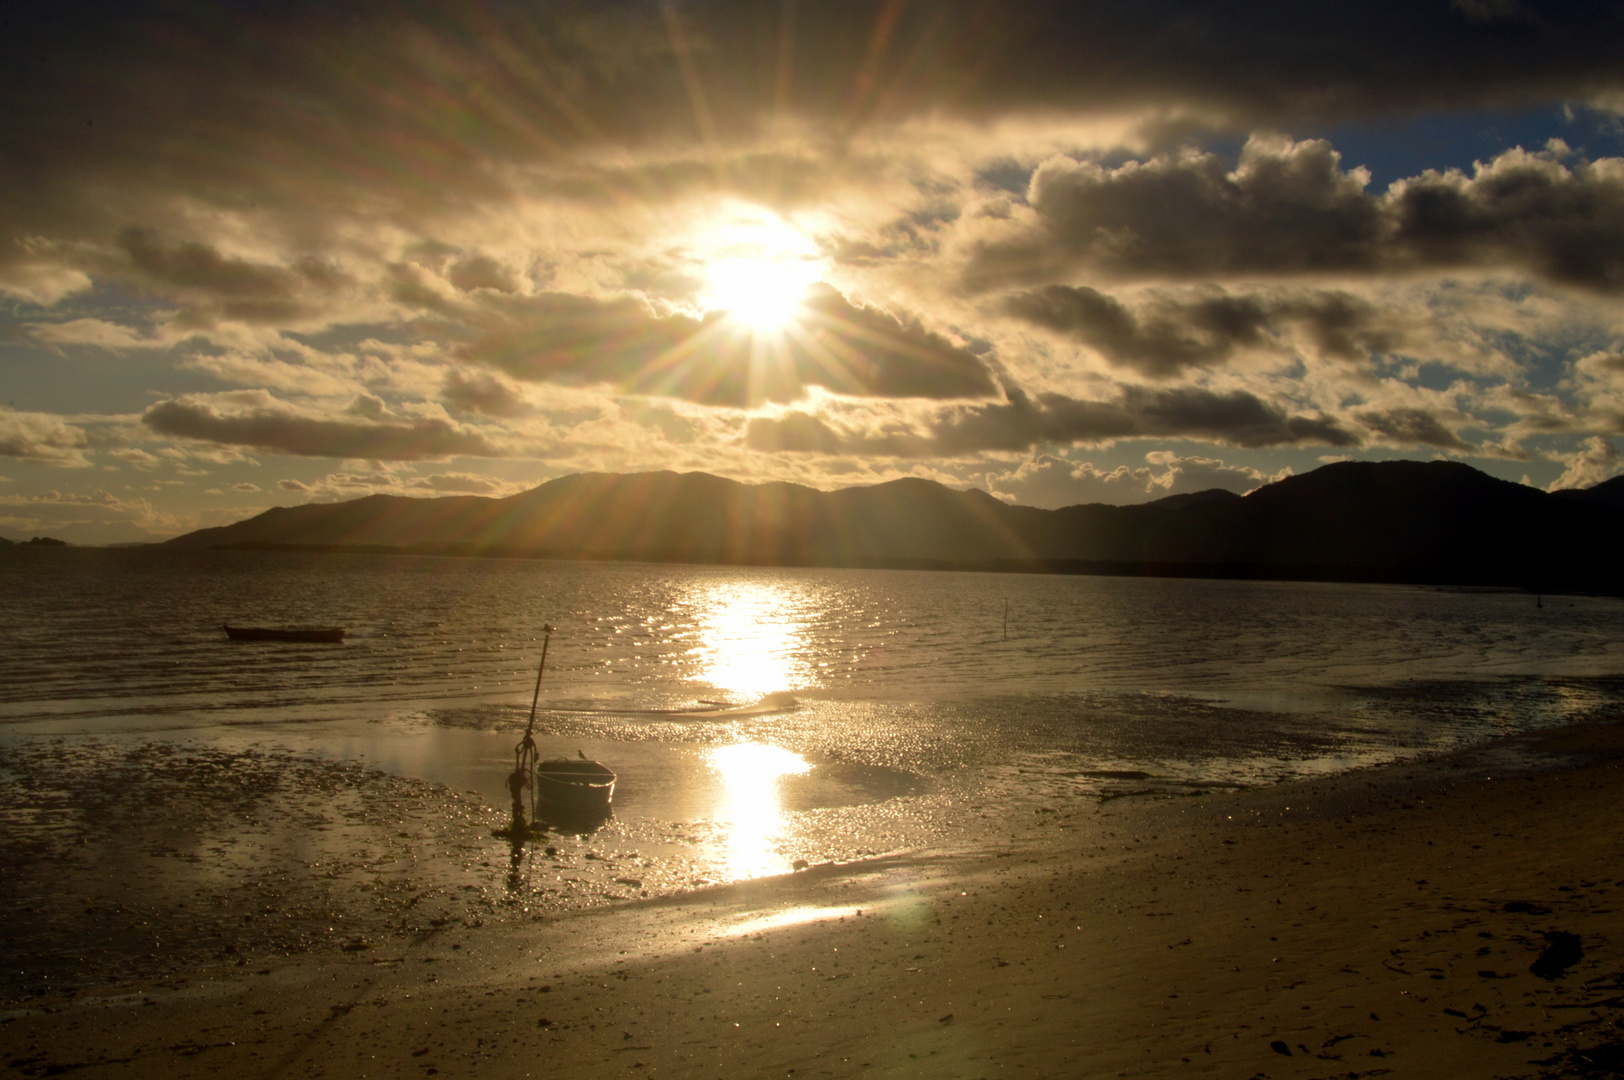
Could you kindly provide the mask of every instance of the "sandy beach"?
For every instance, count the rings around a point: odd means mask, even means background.
[[[1394,765],[1276,788],[1175,798],[1029,802],[967,822],[962,841],[743,883],[643,897],[623,852],[595,903],[486,918],[448,877],[433,903],[403,904],[389,934],[344,932],[220,944],[221,920],[200,919],[185,960],[49,989],[15,980],[0,1026],[2,1058],[16,1075],[137,1076],[923,1076],[1508,1077],[1613,1076],[1624,1070],[1624,818],[1624,727],[1600,724],[1507,739],[1448,757]],[[337,854],[357,856],[340,820],[322,826]],[[70,894],[61,900],[79,921],[98,917]],[[312,925],[346,915],[343,904],[308,915]]]

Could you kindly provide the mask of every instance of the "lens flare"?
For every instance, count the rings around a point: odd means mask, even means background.
[[[709,288],[704,300],[707,308],[725,310],[734,319],[757,332],[777,331],[798,313],[803,292],[818,276],[816,268],[804,260],[755,257],[738,257],[720,260],[708,266]]]

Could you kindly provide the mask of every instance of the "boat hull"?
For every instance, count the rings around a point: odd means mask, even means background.
[[[237,627],[226,625],[222,627],[230,640],[323,643],[338,643],[343,641],[346,632],[344,628],[293,628]]]
[[[616,777],[612,770],[597,762],[586,760],[560,759],[540,763],[535,770],[536,792],[539,798],[556,808],[577,813],[588,813],[606,810],[612,801]]]

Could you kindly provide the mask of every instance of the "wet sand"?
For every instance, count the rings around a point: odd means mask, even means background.
[[[0,1017],[0,1057],[16,1074],[86,1076],[922,1076],[1509,1077],[1616,1076],[1624,1065],[1624,726],[1587,726],[1502,741],[1462,754],[1270,789],[1169,798],[1020,801],[965,814],[950,842],[738,885],[644,889],[649,854],[556,845],[591,899],[546,907],[487,891],[489,852],[453,846],[495,816],[446,792],[408,792],[378,775],[361,781],[468,815],[444,834],[392,836],[388,819],[345,807],[341,774],[319,821],[286,820],[288,836],[319,824],[326,848],[314,853],[259,826],[240,831],[241,861],[280,874],[247,893],[226,888],[144,904],[176,927],[203,904],[224,917],[198,920],[200,947],[171,952],[160,939],[124,967],[65,966],[73,988],[7,976],[12,1003]],[[7,942],[7,969],[72,960],[52,945],[108,904],[73,894],[36,916],[28,949]],[[194,758],[157,808],[180,806],[206,774],[237,765]],[[266,919],[303,928],[300,940],[234,928]]]

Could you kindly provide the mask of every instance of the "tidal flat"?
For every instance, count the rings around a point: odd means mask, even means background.
[[[1614,1075],[1624,1055],[1623,823],[1624,726],[1593,724],[1509,737],[1462,751],[1256,790],[1023,804],[1003,814],[964,814],[956,841],[733,884],[645,890],[625,883],[639,854],[570,851],[583,884],[581,902],[530,911],[478,877],[503,868],[469,848],[499,814],[471,809],[434,835],[395,828],[395,812],[370,817],[355,801],[455,797],[286,761],[266,762],[290,796],[334,785],[318,814],[274,799],[249,812],[216,793],[215,775],[242,767],[236,760],[126,760],[130,808],[206,803],[240,838],[218,856],[254,870],[254,887],[209,893],[161,841],[143,840],[126,876],[136,894],[151,874],[171,885],[168,934],[195,918],[195,930],[170,943],[146,938],[129,903],[65,890],[34,917],[34,941],[124,938],[109,967],[63,967],[32,983],[9,982],[0,1051],[19,1075],[194,1076],[555,1074],[991,1076],[999,1075],[1553,1077]],[[122,835],[117,825],[95,842],[69,829],[43,839],[80,887],[94,879],[92,853]],[[286,830],[309,836],[308,847],[273,839]]]

